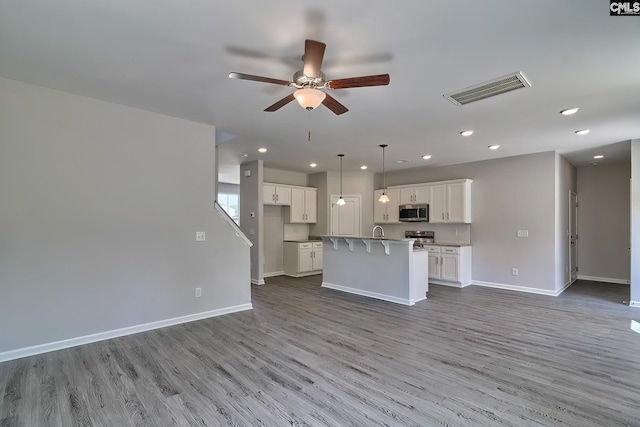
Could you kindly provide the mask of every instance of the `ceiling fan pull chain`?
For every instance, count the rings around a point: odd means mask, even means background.
[[[312,142],[311,141],[311,128],[310,130],[311,124],[311,110],[309,110],[308,113],[308,143]]]

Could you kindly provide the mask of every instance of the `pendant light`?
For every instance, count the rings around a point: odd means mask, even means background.
[[[342,195],[342,183],[343,185],[342,171],[343,167],[342,166],[344,154],[340,154],[336,155],[340,158],[340,196],[336,203],[338,206],[342,206],[346,203]]]
[[[389,197],[386,193],[386,185],[385,164],[385,148],[389,145],[385,144],[380,144],[382,145],[378,145],[382,148],[383,153],[382,157],[383,175],[383,190],[382,194],[378,200],[379,202],[386,203],[390,201]]]

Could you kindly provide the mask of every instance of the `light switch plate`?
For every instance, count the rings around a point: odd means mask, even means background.
[[[525,238],[528,237],[528,230],[517,230],[517,237],[521,237]]]
[[[196,241],[205,241],[205,232],[203,231],[199,232],[196,232]]]

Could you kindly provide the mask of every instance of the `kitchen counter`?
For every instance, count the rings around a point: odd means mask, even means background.
[[[458,247],[464,247],[471,246],[471,244],[467,243],[458,243],[440,242],[436,242],[427,245],[437,246],[441,246]]]
[[[414,238],[399,239],[377,238],[361,236],[323,236],[323,257],[324,263],[322,287],[407,305],[412,305],[419,301],[426,299],[428,288],[428,250],[415,250],[413,246]]]

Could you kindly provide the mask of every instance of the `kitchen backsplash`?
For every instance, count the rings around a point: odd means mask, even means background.
[[[309,224],[284,224],[283,236],[285,241],[288,240],[303,240],[308,238],[309,234]]]
[[[384,230],[385,237],[394,238],[404,238],[404,234],[406,230],[422,230],[435,231],[435,242],[468,244],[472,244],[471,237],[471,224],[440,224],[418,223],[410,224],[381,224]]]

